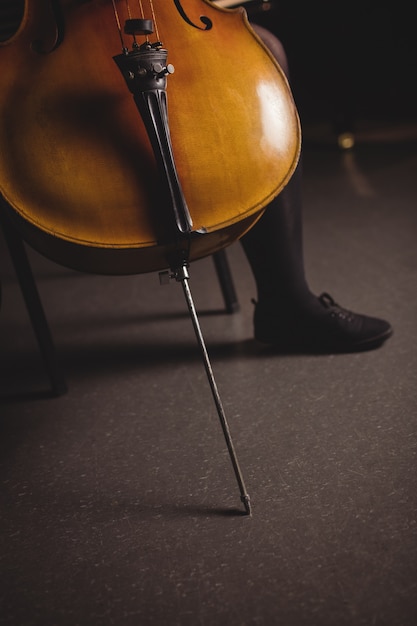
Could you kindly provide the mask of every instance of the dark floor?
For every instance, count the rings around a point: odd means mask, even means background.
[[[272,354],[252,342],[251,316],[254,285],[238,242],[228,250],[242,310],[232,316],[225,313],[211,258],[193,264],[191,286],[253,510],[252,517],[243,515],[238,490],[180,285],[160,286],[156,274],[133,277],[101,277],[78,274],[29,251],[43,302],[68,383],[69,393],[57,398],[48,397],[48,381],[7,250],[1,243],[3,302],[0,318],[2,512],[1,517],[1,625],[74,625],[295,626],[408,626],[417,623],[417,488],[416,472],[417,408],[416,372],[417,368],[417,154],[414,127],[374,129],[365,125],[355,151],[339,152],[319,128],[305,134],[305,248],[309,282],[316,291],[327,290],[345,306],[389,319],[395,328],[394,337],[380,350],[362,354],[323,356]]]

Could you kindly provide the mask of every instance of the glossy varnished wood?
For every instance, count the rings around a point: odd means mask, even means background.
[[[161,187],[152,150],[136,106],[112,57],[122,50],[110,1],[63,1],[65,31],[62,43],[52,52],[37,53],[32,42],[41,41],[45,51],[53,47],[56,34],[49,1],[38,0],[27,3],[22,26],[13,38],[0,46],[0,147],[0,191],[18,216],[23,231],[42,252],[68,265],[105,272],[143,272],[165,267],[170,236],[165,226],[167,205],[159,193]],[[286,184],[298,159],[300,139],[299,122],[287,81],[276,62],[250,28],[243,10],[222,10],[203,0],[184,0],[180,3],[191,22],[198,25],[203,14],[209,17],[214,27],[206,31],[186,23],[172,0],[154,0],[159,36],[168,51],[168,61],[174,65],[175,73],[168,78],[168,113],[175,160],[195,229],[209,234],[192,238],[190,259],[201,257],[229,244],[249,228],[264,207]],[[115,3],[125,19],[125,1]],[[118,261],[113,251],[122,251]]]

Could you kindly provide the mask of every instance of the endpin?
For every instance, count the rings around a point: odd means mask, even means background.
[[[243,504],[247,515],[251,516],[251,507],[250,498],[248,494],[241,496],[241,500]]]

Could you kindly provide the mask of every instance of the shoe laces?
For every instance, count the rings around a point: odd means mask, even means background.
[[[330,294],[324,292],[317,298],[323,306],[328,309],[332,309],[330,315],[349,322],[352,322],[355,316],[349,311],[339,306],[335,301]]]

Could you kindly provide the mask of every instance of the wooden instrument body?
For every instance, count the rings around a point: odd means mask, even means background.
[[[69,267],[101,273],[139,273],[167,268],[169,253],[178,245],[166,223],[170,204],[161,192],[160,176],[146,130],[123,78],[112,57],[122,51],[110,0],[68,0],[61,2],[65,21],[64,40],[54,49],[56,31],[50,1],[28,0],[20,29],[13,38],[0,46],[0,190],[27,240],[43,254]],[[205,0],[181,0],[180,4],[192,24],[186,22],[174,0],[154,0],[161,39],[176,72],[167,78],[168,115],[175,162],[195,230],[187,240],[189,261],[210,254],[237,239],[255,222],[268,202],[280,192],[291,176],[298,160],[301,140],[298,117],[285,76],[274,59],[252,31],[243,9],[221,10]],[[207,31],[199,18],[204,13],[214,25]],[[123,14],[124,0],[115,3]]]

